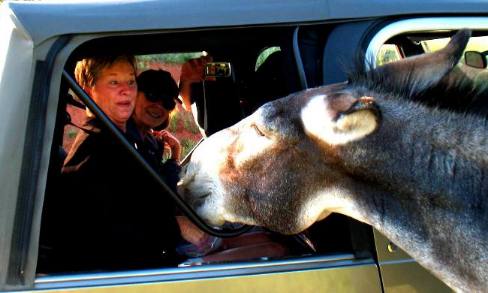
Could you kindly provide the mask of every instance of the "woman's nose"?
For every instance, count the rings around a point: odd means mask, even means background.
[[[122,84],[122,92],[124,93],[128,93],[137,92],[137,87],[134,83],[128,82]]]

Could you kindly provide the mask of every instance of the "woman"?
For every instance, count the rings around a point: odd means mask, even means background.
[[[181,146],[177,138],[164,129],[169,125],[169,118],[170,114],[175,108],[179,92],[177,84],[171,76],[169,72],[162,70],[148,70],[143,72],[137,77],[138,91],[135,105],[134,112],[128,126],[128,132],[132,137],[137,149],[150,165],[160,173],[164,178],[169,187],[175,190],[180,168],[178,163],[180,159],[181,151]],[[170,157],[166,162],[162,163],[165,146],[170,150]]]
[[[180,167],[178,163],[180,158],[181,147],[179,142],[174,136],[164,129],[169,125],[170,114],[174,109],[177,102],[182,103],[178,100],[179,90],[176,83],[169,72],[162,70],[148,70],[143,72],[137,77],[138,91],[134,112],[128,124],[128,130],[136,143],[135,147],[152,167],[162,175],[165,181],[172,190],[176,192],[176,185],[179,179]],[[206,234],[195,226],[191,221],[182,215],[176,217],[180,227],[182,237],[192,244],[186,243],[180,246],[178,250],[181,254],[192,256],[200,255],[209,252],[217,247],[221,240]],[[170,158],[162,164],[162,159],[164,151],[164,145],[167,145],[171,152]]]

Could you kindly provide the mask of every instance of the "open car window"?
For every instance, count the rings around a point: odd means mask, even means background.
[[[299,89],[300,85],[293,47],[293,27],[261,29],[241,29],[213,32],[144,35],[97,38],[84,43],[73,52],[65,67],[66,72],[72,73],[76,62],[97,48],[121,46],[136,56],[138,73],[151,69],[162,69],[169,72],[178,84],[183,64],[208,53],[217,67],[223,64],[229,68],[229,74],[212,76],[204,81],[193,85],[192,102],[194,113],[190,113],[180,105],[172,112],[167,130],[176,136],[182,145],[183,157],[190,153],[201,138],[233,124],[251,114],[260,106],[269,101],[283,97]],[[161,269],[182,269],[192,267],[263,262],[308,259],[312,257],[337,255],[340,259],[347,258],[354,259],[356,254],[371,257],[371,247],[357,248],[350,235],[356,230],[351,228],[351,219],[338,215],[334,215],[299,235],[293,236],[281,235],[256,227],[244,235],[228,239],[213,239],[211,245],[217,245],[204,253],[195,253],[195,246],[183,240],[176,247],[183,257],[179,265],[168,267],[162,265]],[[58,140],[53,145],[62,154],[69,153],[78,134],[84,130],[80,126],[86,112],[68,86],[63,87],[58,115],[68,119],[59,119],[56,127]],[[58,223],[47,220],[54,209],[76,209],[76,206],[61,206],[49,202],[50,194],[59,183],[57,175],[61,170],[65,158],[61,155],[51,162],[46,195],[47,202],[43,214],[39,263],[49,263],[50,254],[57,248],[50,245],[49,226]],[[95,265],[79,271],[63,270],[62,264],[54,271],[50,271],[48,266],[38,265],[38,274],[45,277],[71,274],[125,271],[124,267],[111,266],[113,270],[100,269]],[[134,269],[155,268],[142,263]],[[70,197],[70,190],[64,190],[63,196]],[[191,42],[196,37],[203,38],[202,42]],[[242,38],[234,38],[237,33]],[[157,196],[168,197],[163,193]],[[72,260],[66,259],[67,264]]]

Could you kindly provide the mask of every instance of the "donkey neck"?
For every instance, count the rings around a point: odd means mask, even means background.
[[[468,194],[486,194],[488,188],[488,154],[488,128],[484,119],[472,116],[467,116],[428,108],[409,102],[388,100],[381,104],[383,116],[382,122],[377,132],[362,140],[345,146],[341,150],[341,158],[347,171],[353,175],[375,183],[393,191],[413,195],[426,194],[437,195],[457,200],[460,196]]]
[[[448,281],[453,288],[471,288],[475,291],[488,283],[485,272],[488,268],[488,254],[479,254],[488,248],[488,238],[486,234],[488,227],[488,206],[486,196],[488,192],[488,154],[484,146],[488,145],[488,129],[482,119],[429,109],[412,103],[390,100],[381,104],[383,116],[382,124],[377,132],[362,140],[345,145],[339,153],[346,172],[352,180],[347,184],[350,192],[346,192],[345,201],[354,207],[351,216],[367,222],[379,230],[427,267]],[[486,248],[469,250],[473,245]]]

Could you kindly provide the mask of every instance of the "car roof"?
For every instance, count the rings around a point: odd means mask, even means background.
[[[65,34],[70,34],[145,30],[195,28],[234,26],[323,21],[400,15],[423,14],[427,15],[444,14],[477,13],[488,10],[488,2],[484,0],[428,0],[368,0],[265,0],[205,0],[106,0],[102,1],[86,0],[56,1],[7,1],[2,5],[10,9],[12,17],[28,32],[35,45],[52,37]]]

